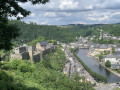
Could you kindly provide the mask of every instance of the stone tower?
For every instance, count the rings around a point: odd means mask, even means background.
[[[31,46],[28,47],[28,51],[30,58],[30,60],[33,61],[33,50]]]

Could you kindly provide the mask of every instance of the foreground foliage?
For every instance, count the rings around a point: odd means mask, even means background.
[[[61,51],[60,47],[58,47],[55,52],[48,55],[46,55],[44,60],[36,64],[34,64],[28,61],[19,60],[15,60],[8,62],[1,63],[1,66],[2,70],[0,72],[0,89],[3,90],[93,90],[93,89],[90,84],[91,83],[86,83],[84,82],[80,83],[79,80],[75,80],[68,78],[65,74],[64,76],[61,72],[64,67],[65,63],[65,56],[63,51]]]
[[[19,3],[25,3],[29,2],[30,4],[30,1],[32,5],[38,4],[42,3],[40,4],[44,4],[48,2],[50,0],[0,0],[0,49],[9,50],[11,49],[13,44],[12,45],[12,40],[16,38],[17,36],[18,38],[19,32],[19,28],[18,30],[17,26],[11,25],[8,23],[10,17],[13,17],[19,20],[29,15],[30,13],[30,11],[28,11],[19,5]]]

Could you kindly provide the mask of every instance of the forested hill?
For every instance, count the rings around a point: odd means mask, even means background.
[[[114,36],[120,36],[120,24],[102,24],[86,25],[81,24],[73,25],[75,24],[65,25],[60,26],[48,25],[38,25],[33,23],[27,24],[23,22],[19,21],[10,21],[10,25],[11,24],[17,25],[20,29],[20,36],[14,40],[19,44],[20,43],[26,43],[36,39],[40,36],[46,37],[44,38],[47,40],[56,40],[67,43],[72,42],[76,40],[76,37],[79,37],[80,35],[84,37],[88,36],[97,35],[98,35],[101,29],[102,29],[104,33],[105,32],[112,34]]]
[[[81,35],[86,36],[92,35],[99,34],[100,30],[103,30],[103,32],[107,32],[108,34],[112,34],[114,36],[120,36],[120,24],[119,23],[117,24],[99,24],[85,25],[81,24],[73,25],[75,24],[69,25],[67,25],[68,29],[70,29],[74,30],[79,31]]]
[[[70,42],[72,42],[76,40],[76,36],[78,36],[77,32],[75,32],[72,30],[66,28],[62,28],[58,26],[44,25],[38,25],[33,23],[27,24],[23,22],[19,21],[11,21],[10,24],[12,24],[17,25],[20,29],[20,36],[14,40],[18,43],[26,43],[28,42],[36,39],[40,36],[42,36],[46,38],[46,40],[56,40],[67,43]]]

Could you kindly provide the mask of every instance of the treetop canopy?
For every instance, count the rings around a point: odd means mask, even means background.
[[[19,5],[18,3],[21,2],[21,3],[30,2],[34,5],[37,4],[41,4],[39,3],[44,4],[50,0],[0,0],[0,20],[1,22],[5,22],[8,18],[8,17],[12,17],[13,16],[17,18],[18,20],[21,19],[23,19],[17,15],[21,14],[24,18],[25,17],[30,14],[30,11],[28,11]]]

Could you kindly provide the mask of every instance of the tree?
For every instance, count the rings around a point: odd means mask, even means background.
[[[30,45],[34,45],[37,44],[37,43],[45,40],[46,39],[42,36],[39,36],[38,38],[26,44]]]
[[[104,56],[100,54],[99,57],[99,61],[101,61],[103,57]]]
[[[111,67],[111,63],[108,59],[105,63],[106,68],[107,67]]]
[[[1,60],[1,53],[0,55],[0,62]]]
[[[115,53],[115,48],[112,48],[112,53]]]
[[[31,2],[33,5],[42,3],[43,4],[44,4],[50,0],[0,0],[0,49],[10,50],[12,46],[12,42],[11,41],[17,37],[19,36],[19,28],[18,30],[17,26],[10,25],[8,22],[8,20],[9,22],[8,17],[13,17],[13,16],[17,18],[19,20],[29,15],[30,13],[30,11],[28,11],[20,6],[18,3],[22,3]],[[22,17],[19,16],[22,15]]]

